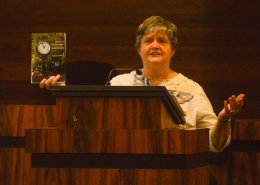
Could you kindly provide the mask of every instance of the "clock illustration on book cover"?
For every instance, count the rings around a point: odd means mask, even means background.
[[[44,55],[49,53],[51,48],[50,44],[48,42],[44,41],[39,41],[41,42],[38,42],[37,46],[37,50],[39,53]]]

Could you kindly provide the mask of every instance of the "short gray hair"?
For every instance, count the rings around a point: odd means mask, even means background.
[[[176,47],[178,42],[177,35],[177,28],[174,24],[160,16],[151,16],[143,21],[138,27],[136,34],[136,38],[135,47],[139,52],[139,50],[141,46],[141,41],[144,35],[145,35],[151,32],[165,32],[167,35],[172,45],[172,47],[173,51]]]

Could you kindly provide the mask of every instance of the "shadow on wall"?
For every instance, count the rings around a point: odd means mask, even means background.
[[[110,64],[97,61],[94,61],[82,60],[80,61],[75,61],[67,63],[66,64],[65,68],[66,74],[66,85],[105,85],[108,79],[111,70],[114,69],[114,66]]]

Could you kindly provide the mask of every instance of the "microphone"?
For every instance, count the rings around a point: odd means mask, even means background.
[[[122,74],[122,72],[125,73],[125,72],[129,72],[132,70],[130,69],[111,69],[108,76],[107,80],[105,84],[105,86],[111,85],[110,82],[111,78],[118,75],[118,74]],[[150,84],[149,80],[142,75],[142,71],[140,69],[136,69],[135,71],[137,75],[138,75],[142,76],[143,79],[144,81],[144,86],[150,86]]]
[[[136,73],[137,75],[141,75],[143,80],[143,85],[146,86],[150,86],[151,85],[149,79],[145,77],[142,75],[142,71],[140,69],[136,69]]]
[[[111,69],[108,76],[107,81],[106,80],[105,86],[110,85],[111,85],[110,82],[111,79],[113,74],[116,70],[117,69]]]
[[[140,69],[136,69],[136,74],[138,75],[142,75],[142,71]]]
[[[107,85],[111,85],[110,82],[111,79],[116,76],[120,74],[121,74],[132,71],[132,69],[122,68],[114,68],[110,70],[107,80],[105,84],[105,87]]]

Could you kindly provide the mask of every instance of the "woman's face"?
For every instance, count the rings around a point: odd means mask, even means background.
[[[170,66],[171,59],[174,53],[173,48],[172,50],[172,45],[166,33],[164,32],[151,32],[147,34],[142,37],[141,41],[141,45],[139,51],[138,51],[144,64],[144,66],[147,64],[157,64],[162,63],[166,64]]]

